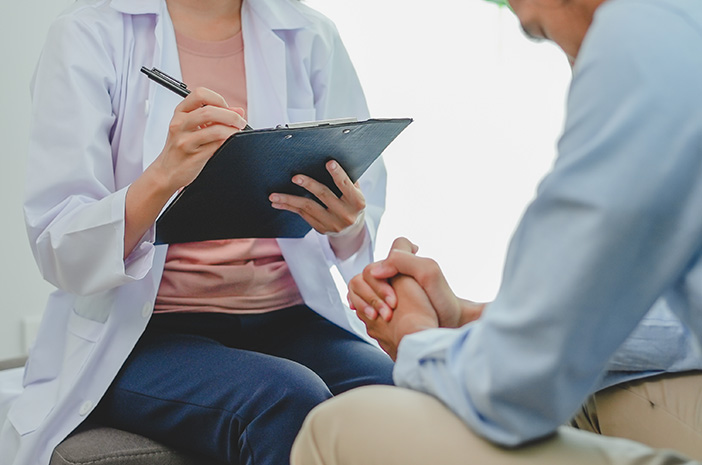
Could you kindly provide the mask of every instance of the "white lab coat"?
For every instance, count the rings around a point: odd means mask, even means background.
[[[59,288],[49,298],[36,342],[25,370],[23,391],[10,406],[0,437],[0,464],[5,465],[47,465],[52,451],[95,407],[142,333],[151,315],[166,255],[166,246],[153,246],[153,230],[125,261],[123,257],[124,207],[126,190],[161,151],[173,111],[181,98],[147,79],[140,71],[141,66],[156,67],[178,78],[180,69],[173,29],[164,0],[79,0],[52,25],[33,83],[33,105],[25,214],[32,250],[44,278]],[[332,23],[296,0],[245,0],[242,9],[248,100],[248,121],[252,127],[269,127],[289,122],[352,116],[363,119],[368,117],[365,99],[353,67]],[[306,304],[338,325],[368,338],[361,323],[341,300],[329,269],[335,264],[346,281],[372,259],[372,240],[384,208],[385,170],[380,160],[360,180],[366,199],[367,240],[356,256],[338,264],[325,236],[312,231],[302,239],[279,239],[279,245]]]

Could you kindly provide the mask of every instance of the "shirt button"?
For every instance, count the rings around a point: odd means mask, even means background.
[[[90,400],[83,402],[83,404],[80,406],[79,413],[82,417],[83,416],[87,415],[91,411],[93,404]]]
[[[142,315],[144,318],[148,318],[151,315],[152,305],[148,302],[143,306],[142,311]]]

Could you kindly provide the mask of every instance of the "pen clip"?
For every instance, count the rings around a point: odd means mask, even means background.
[[[187,91],[187,85],[184,83],[159,70],[153,67],[150,71],[154,74],[158,76],[162,79],[169,82],[175,86]]]

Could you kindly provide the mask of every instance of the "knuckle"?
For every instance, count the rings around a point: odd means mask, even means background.
[[[354,214],[350,212],[346,212],[340,215],[340,219],[343,224],[336,226],[341,229],[342,229],[353,224],[355,222],[357,215]]]
[[[184,152],[188,152],[189,150],[189,145],[186,138],[182,137],[176,140],[174,144],[175,148],[180,151]]]
[[[200,114],[202,118],[203,118],[207,121],[211,121],[213,120],[215,115],[214,109],[215,108],[209,105],[206,105],[197,110]]]
[[[311,215],[314,213],[316,206],[315,202],[309,201],[306,199],[300,206],[300,210],[306,213],[307,214]]]
[[[206,94],[206,89],[202,87],[197,87],[190,93],[194,94],[195,97],[200,98],[204,98]]]
[[[441,274],[441,270],[439,264],[435,260],[428,258],[424,258],[421,268],[420,267],[421,273],[418,278],[422,283],[426,284],[427,281],[434,280]]]
[[[440,268],[438,263],[433,259],[429,258],[426,258],[424,267],[428,273],[434,275],[440,272]]]
[[[178,132],[179,132],[180,129],[182,125],[180,118],[173,118],[169,124],[168,129],[169,133],[172,135]]]
[[[355,275],[354,277],[350,279],[349,284],[349,289],[354,293],[357,287],[363,280],[361,276],[362,275]]]
[[[320,199],[321,200],[329,199],[330,197],[331,192],[326,189],[322,188],[319,186],[312,183],[310,183],[308,187],[310,191],[314,193],[316,197]]]

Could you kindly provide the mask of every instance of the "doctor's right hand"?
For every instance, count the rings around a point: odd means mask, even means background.
[[[163,151],[154,162],[155,167],[163,178],[168,188],[175,192],[193,181],[213,154],[228,137],[244,128],[247,123],[243,116],[243,109],[229,107],[223,97],[211,90],[199,86],[176,107],[170,123],[168,135]]]

